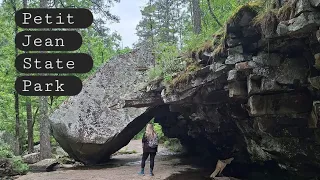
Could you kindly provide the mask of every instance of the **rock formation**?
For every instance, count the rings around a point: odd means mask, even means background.
[[[234,157],[234,162],[244,164],[273,162],[278,167],[299,176],[310,177],[319,176],[320,160],[320,127],[319,123],[320,87],[320,9],[318,0],[289,0],[281,3],[282,7],[278,10],[274,10],[258,14],[257,7],[250,5],[243,6],[227,23],[224,34],[218,34],[214,36],[213,43],[210,48],[192,53],[192,58],[203,67],[195,72],[183,72],[168,85],[160,79],[152,82],[137,96],[126,101],[126,107],[165,106],[169,107],[166,117],[157,117],[156,119],[162,126],[166,136],[179,138],[182,144],[188,148],[190,152],[205,151],[212,156],[221,159]]]
[[[146,81],[146,77],[145,71],[152,64],[153,58],[147,50],[136,50],[128,54],[119,56],[111,59],[92,76],[83,82],[83,88],[80,94],[71,97],[60,106],[50,117],[50,121],[53,135],[62,148],[73,158],[86,164],[91,164],[100,163],[108,160],[111,155],[129,142],[135,134],[137,134],[152,118],[145,114],[146,111],[153,111],[146,108],[120,108],[123,103],[120,99],[140,88],[139,85]]]

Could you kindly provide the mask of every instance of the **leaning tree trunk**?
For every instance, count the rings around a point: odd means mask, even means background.
[[[40,153],[41,159],[51,158],[51,153],[50,134],[50,127],[48,115],[48,97],[46,96],[41,96],[39,97],[40,115]],[[40,8],[47,8],[47,0],[40,0]]]
[[[193,17],[192,15],[193,21],[193,29],[195,34],[200,34],[201,32],[201,13],[200,4],[199,0],[192,0],[192,11]]]

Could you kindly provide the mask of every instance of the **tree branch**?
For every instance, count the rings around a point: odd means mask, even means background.
[[[222,27],[222,25],[214,13],[211,6],[210,1],[211,0],[207,0],[208,5],[209,9],[209,11],[212,16],[220,27]]]

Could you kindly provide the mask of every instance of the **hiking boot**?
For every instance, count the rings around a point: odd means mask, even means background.
[[[150,176],[154,176],[153,172],[151,170],[150,172]]]
[[[142,168],[140,172],[137,174],[141,175],[144,175],[144,169]]]

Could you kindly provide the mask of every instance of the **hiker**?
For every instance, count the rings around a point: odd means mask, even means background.
[[[154,166],[154,160],[157,152],[158,146],[158,137],[155,131],[154,130],[153,124],[148,124],[146,128],[146,132],[144,134],[142,139],[143,151],[142,159],[141,164],[141,172],[138,174],[143,175],[144,175],[145,162],[150,154],[150,175],[153,176],[154,176],[153,172]]]

